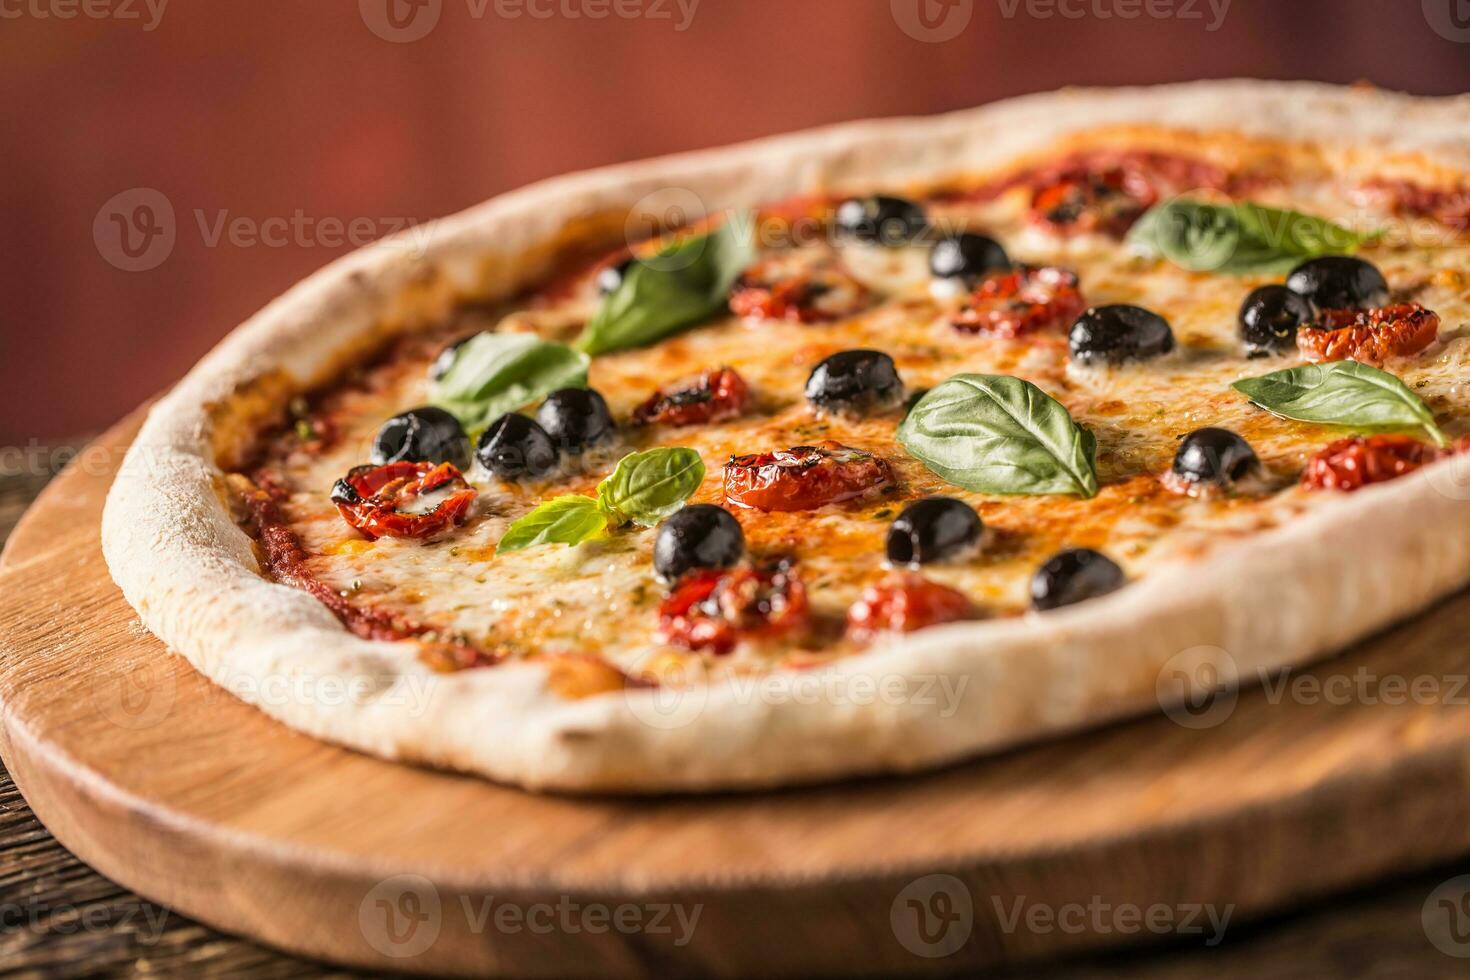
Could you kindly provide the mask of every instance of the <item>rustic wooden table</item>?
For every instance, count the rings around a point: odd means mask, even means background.
[[[0,972],[18,976],[147,975],[298,977],[351,976],[347,972],[283,955],[200,925],[117,886],[74,858],[36,820],[4,770],[0,767]],[[1470,964],[1470,889],[1454,889],[1452,904],[1440,907],[1438,886],[1470,871],[1470,859],[1317,904],[1267,922],[1230,925],[1223,943],[1208,950],[1177,945],[1089,958],[1010,974],[1069,980],[1091,977],[1187,978],[1206,971],[1220,978],[1416,977],[1464,977]],[[45,474],[0,475],[0,545],[46,481]],[[1426,927],[1426,905],[1433,913]]]

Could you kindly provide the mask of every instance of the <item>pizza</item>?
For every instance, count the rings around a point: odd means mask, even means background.
[[[932,766],[1165,705],[1175,673],[1248,683],[1332,652],[1470,583],[1470,510],[1463,471],[1470,434],[1470,102],[1313,85],[1238,81],[1034,96],[937,118],[857,124],[551,180],[435,224],[423,250],[391,238],[316,273],[238,329],[151,410],[109,495],[102,536],[110,571],[146,626],[213,680],[298,730],[363,751],[556,791],[681,791],[759,787]]]

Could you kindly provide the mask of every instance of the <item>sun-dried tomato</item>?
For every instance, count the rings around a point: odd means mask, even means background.
[[[801,631],[809,623],[809,609],[805,586],[792,568],[784,563],[764,569],[742,566],[732,570],[699,570],[686,575],[660,605],[659,633],[664,642],[690,650],[707,650],[720,655],[730,653],[742,639],[769,638]]]
[[[1145,174],[1138,169],[1116,165],[1094,169],[1080,165],[1047,176],[1034,187],[1031,205],[1031,219],[1052,231],[1065,234],[1100,233],[1121,237],[1143,213],[1159,199],[1158,191]]]
[[[1409,436],[1383,434],[1370,436],[1352,436],[1335,441],[1311,457],[1301,479],[1302,487],[1311,490],[1354,491],[1364,486],[1398,478],[1450,454],[1450,450],[1440,449]]]
[[[345,521],[369,539],[382,537],[427,538],[462,521],[478,492],[464,480],[458,468],[448,463],[399,461],[380,466],[357,466],[333,486],[331,498]],[[436,491],[449,491],[429,509],[421,511],[405,510]]]
[[[1440,320],[1438,315],[1417,303],[1407,302],[1367,310],[1329,309],[1319,312],[1316,326],[1300,328],[1296,336],[1297,346],[1307,360],[1317,362],[1349,359],[1372,365],[1379,365],[1387,358],[1414,354],[1426,348],[1436,339]]]
[[[680,426],[729,420],[744,414],[750,399],[749,387],[736,370],[726,367],[704,372],[692,380],[668,390],[660,390],[633,411],[633,420],[640,424],[657,424]]]
[[[954,589],[932,581],[917,573],[894,573],[875,584],[868,586],[847,611],[847,635],[857,643],[869,643],[883,633],[907,633],[943,623],[973,618],[976,609],[968,596]]]
[[[724,468],[725,500],[735,506],[766,511],[802,511],[858,497],[893,483],[892,469],[886,461],[870,453],[827,440],[815,446],[803,446],[773,452],[732,457]]]
[[[965,306],[952,318],[953,325],[961,331],[1010,338],[1051,327],[1068,327],[1086,307],[1077,276],[1069,270],[1053,267],[1018,266],[989,276],[973,291]]]
[[[829,322],[862,312],[872,304],[872,294],[861,282],[834,260],[809,261],[803,256],[793,255],[765,259],[746,269],[732,287],[728,305],[734,313],[749,320],[785,320],[803,323]]]

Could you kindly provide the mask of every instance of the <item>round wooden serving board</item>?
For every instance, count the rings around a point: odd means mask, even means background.
[[[765,794],[642,800],[538,796],[468,778],[387,763],[296,735],[207,682],[144,631],[108,577],[97,534],[105,493],[137,417],[111,431],[52,484],[16,531],[0,565],[0,753],[36,813],[68,848],[118,882],[209,924],[306,955],[379,969],[504,974],[821,973],[951,971],[1152,938],[1166,927],[1201,945],[1214,931],[1208,911],[1234,924],[1311,896],[1470,851],[1470,640],[1470,599],[1462,596],[1295,679],[1296,697],[1253,689],[1204,713],[1220,723],[1192,729],[1159,715],[926,775]],[[1418,680],[1420,695],[1399,696],[1397,684]]]

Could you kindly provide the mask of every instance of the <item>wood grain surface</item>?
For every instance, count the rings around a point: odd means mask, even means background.
[[[138,628],[101,568],[94,531],[109,468],[95,465],[64,474],[17,532],[0,573],[0,749],[30,801],[64,843],[120,882],[213,924],[304,952],[382,969],[555,972],[948,971],[1167,938],[1163,952],[1103,955],[1044,975],[1193,975],[1205,962],[1215,975],[1297,975],[1411,969],[1414,975],[1462,975],[1470,943],[1452,900],[1437,922],[1431,892],[1456,873],[1449,867],[1263,926],[1261,916],[1378,876],[1400,874],[1470,850],[1470,714],[1449,689],[1470,665],[1464,636],[1470,605],[1461,598],[1304,676],[1320,683],[1366,675],[1348,699],[1244,693],[1222,724],[1197,730],[1155,718],[911,780],[876,780],[819,790],[671,802],[540,798],[469,779],[397,767],[322,745],[288,732],[208,685]],[[236,942],[126,893],[72,861],[10,796],[0,798],[5,966],[26,969],[316,973],[318,968]],[[567,931],[477,920],[487,901],[526,913],[541,905],[591,907],[681,905],[701,916],[684,946],[650,930]],[[953,874],[974,908],[962,944],[943,956],[894,911],[917,882],[922,909],[941,912],[929,874]],[[394,909],[413,913],[401,874],[423,875],[440,904],[435,940],[411,956],[368,915],[386,895]],[[1163,906],[1162,926],[1180,926],[1193,905],[1231,911],[1223,945],[1207,948],[1198,934],[1159,936],[1104,910]],[[1441,694],[1400,704],[1385,694],[1387,678],[1429,679]],[[1078,928],[1032,917],[1007,925],[1017,904],[1028,910],[1092,909]],[[117,448],[131,433],[125,425],[100,443]]]

